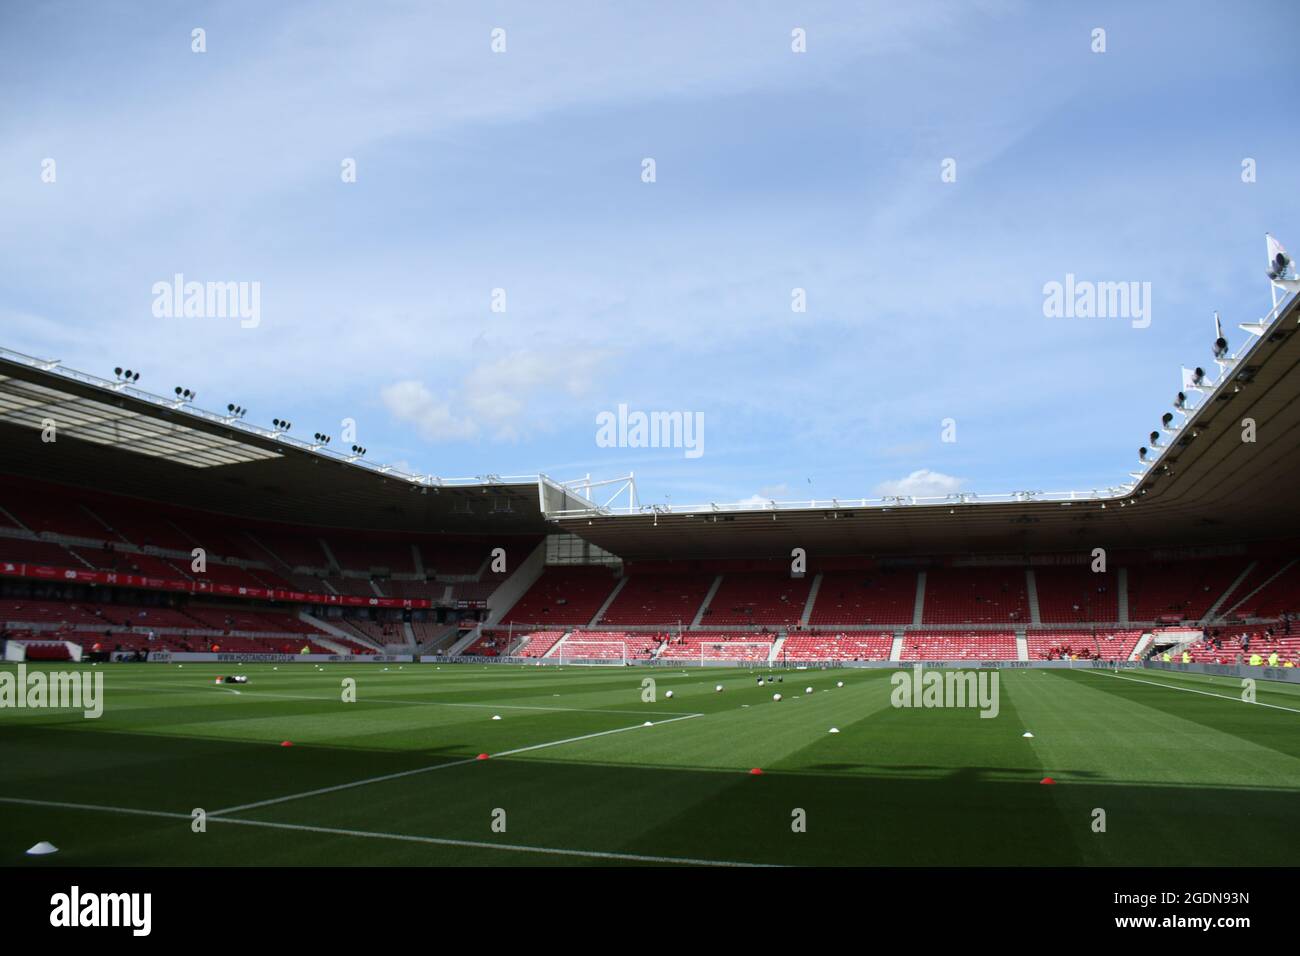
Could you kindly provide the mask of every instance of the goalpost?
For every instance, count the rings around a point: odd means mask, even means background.
[[[731,664],[766,663],[774,642],[737,641],[700,641],[700,664]]]
[[[628,660],[627,645],[624,641],[599,640],[565,639],[558,646],[554,655],[561,664],[592,666],[625,666]]]

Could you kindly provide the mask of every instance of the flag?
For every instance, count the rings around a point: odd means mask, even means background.
[[[1266,233],[1266,243],[1268,262],[1268,274],[1270,279],[1276,279],[1285,276],[1291,264],[1291,260],[1284,247],[1270,234]]]

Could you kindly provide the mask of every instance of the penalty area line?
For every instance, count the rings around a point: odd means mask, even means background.
[[[1237,697],[1209,692],[1192,688],[1181,687],[1167,683],[1123,676],[1101,671],[1092,671],[1092,673],[1102,673],[1113,678],[1135,682],[1222,699],[1239,703],[1248,703],[1254,706],[1260,706],[1300,714],[1300,709],[1293,708],[1258,701],[1248,702]]]
[[[237,812],[260,808],[290,801],[312,797],[464,765],[476,762],[478,758],[472,757],[359,780],[217,810],[209,814],[209,818]],[[490,755],[494,758],[506,757],[643,728],[645,724],[638,724],[509,750]],[[651,726],[657,726],[702,716],[702,714],[694,713],[659,721],[651,722]]]
[[[291,831],[422,844],[605,860],[676,865],[752,868],[773,866],[771,864],[663,856],[606,851],[543,847],[401,834],[269,821],[214,817],[209,813],[208,820],[219,823]],[[180,820],[193,820],[192,814],[176,812],[7,797],[0,797],[0,803],[48,808],[79,810]]]

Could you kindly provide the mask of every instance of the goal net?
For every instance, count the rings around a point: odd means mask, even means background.
[[[569,639],[561,642],[554,655],[563,664],[579,664],[595,666],[621,666],[627,664],[627,643],[620,641]]]

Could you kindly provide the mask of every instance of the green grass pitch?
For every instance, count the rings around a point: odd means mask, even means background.
[[[786,865],[1292,865],[1300,856],[1300,688],[1260,681],[1256,705],[1241,701],[1240,681],[1144,671],[1002,670],[999,716],[983,720],[975,710],[892,708],[890,670],[786,670],[782,684],[757,686],[749,669],[592,668],[491,665],[309,665],[103,665],[105,714],[95,721],[69,711],[0,709],[0,857],[5,865],[643,865],[678,861]],[[244,687],[216,686],[213,676],[236,671],[250,677]],[[23,852],[43,839],[61,852],[36,860]],[[357,702],[342,702],[342,681],[356,679]],[[658,682],[655,702],[641,700],[646,676]],[[207,811],[206,832],[193,832],[194,809]],[[1094,831],[1095,809],[1105,811],[1105,832]],[[795,810],[804,811],[806,832],[795,832]]]

